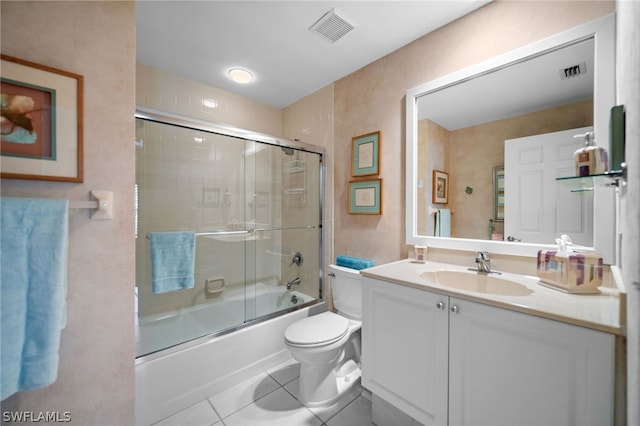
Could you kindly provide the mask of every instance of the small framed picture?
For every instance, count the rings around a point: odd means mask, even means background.
[[[375,132],[359,136],[352,138],[352,176],[356,177],[376,175],[380,174],[380,161],[379,157],[380,147],[380,131]]]
[[[433,171],[432,190],[432,203],[437,204],[448,204],[448,182],[449,178],[448,173],[440,171],[435,170]]]
[[[349,182],[349,214],[359,214],[382,215],[382,179],[372,179],[368,180],[353,181]]]
[[[69,72],[7,56],[2,54],[1,61],[0,89],[2,96],[0,159],[1,177],[5,178],[73,182],[83,182],[83,77]]]

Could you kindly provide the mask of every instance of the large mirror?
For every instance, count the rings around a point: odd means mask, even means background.
[[[570,189],[556,182],[554,178],[574,175],[573,152],[583,143],[573,135],[594,131],[598,145],[608,148],[608,126],[609,110],[614,104],[614,16],[608,16],[466,69],[419,86],[407,92],[407,243],[436,247],[491,251],[501,253],[534,256],[540,248],[550,245],[559,234],[568,234],[580,245],[594,248],[612,264],[615,237],[614,192],[611,188],[597,187],[591,192],[571,193]],[[537,155],[540,170],[532,171],[520,158]],[[503,188],[497,188],[495,171],[504,167]],[[502,215],[496,215],[497,206],[503,209]]]

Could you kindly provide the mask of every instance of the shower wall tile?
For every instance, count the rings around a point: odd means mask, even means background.
[[[273,195],[273,189],[283,184],[282,167],[278,162],[273,170],[263,162],[249,163],[246,170],[232,160],[245,150],[245,145],[223,141],[224,137],[196,132],[160,131],[150,126],[143,126],[141,133],[144,139],[153,140],[136,153],[145,157],[138,163],[142,177],[137,182],[146,198],[143,210],[148,229],[140,229],[141,236],[156,230],[185,230],[204,231],[224,228],[229,222],[245,220],[245,206],[239,204],[246,189],[240,183],[246,172],[255,172],[257,179],[255,188],[256,194],[268,194],[269,205],[256,207],[256,222],[280,226],[284,223],[290,225],[309,212],[307,205],[289,206],[279,190]],[[140,84],[137,91],[137,104],[215,122],[220,122],[281,137],[285,111],[263,105],[227,92],[138,64],[137,75]],[[158,314],[205,301],[203,284],[207,278],[224,277],[227,287],[244,282],[245,255],[242,243],[221,241],[210,238],[197,237],[196,289],[153,296],[149,288],[139,290],[139,299],[145,301],[140,308],[140,316]],[[327,87],[300,103],[300,108],[294,107],[287,110],[287,114],[294,112],[295,120],[287,120],[291,130],[299,125],[299,136],[287,136],[330,149],[332,138],[332,86]],[[281,278],[283,283],[300,275],[303,283],[300,289],[310,294],[318,294],[318,281],[316,273],[304,267],[302,272],[289,267],[291,254],[273,257],[257,256],[256,270],[250,273],[260,279]],[[282,238],[266,238],[255,243],[259,253],[281,246],[284,241],[288,248],[302,251],[310,264],[318,261],[320,254],[303,235],[292,235]],[[219,188],[221,199],[228,188],[230,195],[230,206],[208,207],[202,205],[203,188]],[[150,262],[141,262],[138,279],[142,282],[150,282]],[[203,99],[214,99],[219,107],[212,109],[203,106]],[[330,229],[325,220],[325,250],[331,250],[328,237]],[[324,218],[332,216],[330,203],[324,203]],[[139,250],[138,256],[149,257],[148,248]],[[194,136],[204,136],[204,142],[195,143]],[[285,205],[281,213],[273,209],[279,205]],[[310,188],[307,197],[318,197]],[[326,200],[332,199],[329,190]],[[156,190],[147,190],[154,187],[161,187]]]
[[[285,137],[320,146],[325,149],[324,163],[325,171],[325,192],[323,208],[323,264],[323,296],[331,309],[331,296],[330,281],[328,277],[328,266],[332,261],[334,254],[333,247],[334,203],[334,131],[334,85],[330,84],[297,102],[285,108],[283,126]]]
[[[275,136],[282,137],[283,110],[256,102],[244,97],[166,72],[138,63],[137,67],[136,78],[138,85],[136,92],[136,99],[137,105],[194,117],[214,122],[229,124],[241,128],[269,134]],[[213,109],[204,107],[202,102],[205,98],[216,101],[218,106]]]

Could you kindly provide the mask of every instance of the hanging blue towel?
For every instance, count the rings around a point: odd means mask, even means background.
[[[357,270],[365,269],[374,266],[374,261],[372,260],[362,259],[354,257],[340,255],[336,257],[336,265]]]
[[[450,237],[450,224],[451,214],[449,209],[445,208],[438,209],[436,217],[436,225],[435,236],[446,237]]]
[[[52,384],[57,378],[59,354],[60,333],[66,322],[66,279],[68,236],[68,201],[59,199],[4,198],[0,198],[1,229],[2,237],[0,246],[1,268],[0,280],[1,298],[1,400],[19,391],[35,389]]]
[[[149,234],[151,250],[152,282],[152,287],[153,293],[162,293],[194,287],[195,255],[195,233],[191,231],[184,231],[182,232],[165,232],[153,233]]]

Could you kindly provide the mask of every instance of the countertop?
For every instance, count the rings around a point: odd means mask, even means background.
[[[539,277],[507,273],[501,273],[498,277],[519,283],[530,289],[532,293],[525,296],[504,296],[456,289],[433,282],[421,277],[422,273],[428,271],[446,270],[467,271],[467,267],[437,262],[415,263],[408,259],[366,269],[359,272],[364,276],[471,301],[576,325],[618,335],[624,335],[624,294],[615,289],[601,288],[601,294],[578,295],[565,293],[539,284]]]

